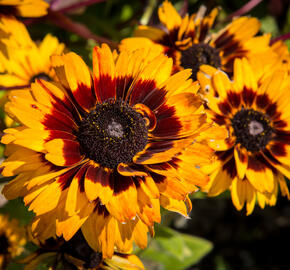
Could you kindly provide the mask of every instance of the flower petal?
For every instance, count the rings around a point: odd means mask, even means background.
[[[231,195],[233,203],[237,209],[238,210],[240,211],[243,207],[246,202],[247,214],[247,215],[251,214],[254,208],[256,200],[255,191],[254,187],[250,184],[246,178],[244,179],[239,179],[236,177],[232,182],[231,191]]]
[[[46,159],[54,164],[58,166],[70,166],[75,164],[79,162],[83,159],[83,156],[81,156],[79,147],[80,147],[78,142],[72,140],[62,139],[55,139],[45,143],[45,148],[48,152],[45,156]]]
[[[110,48],[105,43],[100,47],[95,47],[93,51],[93,67],[94,81],[95,93],[97,98],[100,103],[110,98],[116,98],[116,88],[115,69],[115,65],[112,54]],[[126,66],[122,67],[126,69]]]
[[[90,201],[92,201],[98,198],[101,200],[102,204],[106,204],[111,200],[113,193],[114,188],[111,175],[111,171],[105,168],[103,168],[94,163],[91,163],[86,173],[85,178],[84,186],[87,197]]]
[[[114,191],[113,195],[110,200],[106,205],[106,207],[112,216],[113,215],[119,222],[126,222],[126,220],[130,220],[136,216],[137,210],[137,191],[134,183],[131,177],[127,177],[119,175],[115,175],[114,178],[115,178],[114,187]],[[130,207],[127,206],[130,205]]]
[[[237,171],[239,178],[242,179],[244,178],[248,165],[248,155],[246,149],[242,148],[239,146],[235,146],[234,150],[234,154]]]
[[[271,165],[260,155],[252,156],[251,154],[248,158],[248,168],[246,172],[246,176],[250,183],[260,192],[269,192],[269,193],[273,192],[274,188],[274,178],[273,173],[269,165]]]
[[[94,107],[96,100],[94,94],[92,90],[92,79],[90,73],[90,71],[84,61],[76,53],[71,52],[62,56],[53,56],[54,66],[58,67],[56,70],[59,79],[62,81],[64,80],[63,76],[65,75],[66,80],[68,84],[70,90],[73,96],[82,109],[86,111]],[[63,83],[64,86],[67,83]]]

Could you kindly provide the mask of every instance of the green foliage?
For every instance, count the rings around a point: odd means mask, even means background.
[[[155,230],[156,234],[146,250],[137,252],[140,257],[144,262],[149,270],[182,270],[200,261],[204,256],[210,252],[213,246],[212,243],[204,239],[194,236],[180,233],[169,228],[160,225],[155,225]]]
[[[33,216],[33,212],[29,211],[28,212],[28,207],[25,206],[21,199],[14,199],[16,200],[11,200],[7,202],[4,206],[0,208],[0,213],[9,215],[11,219],[13,218],[18,219],[20,225],[26,225],[32,220]]]
[[[272,33],[273,36],[277,36],[279,32],[278,26],[276,20],[271,16],[265,16],[265,17],[261,19],[261,31],[264,33]]]

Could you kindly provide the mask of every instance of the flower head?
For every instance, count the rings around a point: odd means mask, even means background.
[[[10,16],[0,16],[0,28],[1,32],[0,39],[0,58],[2,66],[2,74],[0,74],[0,87],[9,89],[29,88],[31,83],[35,81],[35,79],[54,80],[56,79],[55,73],[50,62],[50,57],[53,55],[60,55],[64,50],[64,44],[60,43],[57,38],[47,34],[41,43],[37,44],[32,40],[24,24]]]
[[[38,17],[46,15],[49,4],[43,0],[0,0],[0,12],[1,14],[18,16],[19,17]]]
[[[52,80],[56,80],[56,76],[51,64],[50,59],[51,55],[60,55],[64,50],[65,46],[57,40],[57,38],[47,34],[41,43],[36,44],[30,37],[25,25],[11,16],[2,16],[0,18],[0,65],[0,86],[1,90],[25,89],[30,87],[30,84],[38,78],[43,79],[48,81]],[[6,114],[0,125],[1,130],[7,127],[12,126],[13,122]],[[7,102],[8,91],[5,95],[1,96],[0,104]],[[25,94],[25,91],[21,93]]]
[[[194,166],[210,161],[211,151],[206,145],[198,142],[199,133],[207,128],[206,116],[203,111],[202,102],[196,94],[199,87],[189,79],[191,72],[186,70],[171,76],[172,60],[167,57],[152,50],[139,50],[132,53],[123,52],[114,56],[107,45],[93,49],[93,75],[80,57],[73,53],[52,57],[59,83],[53,83],[37,79],[25,96],[18,96],[19,91],[12,91],[6,107],[7,113],[22,125],[18,127],[6,130],[1,142],[8,145],[6,149],[8,157],[2,165],[4,176],[19,175],[3,188],[3,192],[8,199],[24,196],[24,202],[37,214],[31,230],[41,238],[46,239],[56,234],[68,241],[81,228],[86,239],[92,248],[102,253],[105,258],[113,256],[114,246],[123,254],[131,250],[133,240],[142,248],[146,247],[148,229],[152,235],[154,222],[160,222],[160,205],[167,209],[178,212],[186,216],[191,207],[187,194],[208,183],[207,177]]]
[[[23,247],[26,243],[26,236],[24,228],[20,227],[19,228],[18,221],[16,220],[9,220],[8,216],[0,215],[0,269],[5,269],[10,260],[15,257],[19,255],[23,251]]]
[[[62,237],[58,238],[50,238],[44,241],[40,241],[39,239],[32,237],[30,227],[29,229],[29,234],[32,242],[39,247],[38,249],[25,258],[19,261],[19,263],[26,264],[26,269],[33,270],[37,268],[40,264],[45,264],[49,267],[53,266],[55,269],[78,270],[90,269],[93,270],[144,270],[144,266],[137,256],[128,254],[123,254],[115,252],[111,259],[103,259],[102,254],[95,251],[88,245],[81,231],[78,231],[67,243]]]
[[[256,199],[262,208],[267,204],[275,205],[279,186],[283,195],[290,198],[288,189],[284,177],[290,178],[289,159],[290,151],[289,108],[289,77],[284,70],[277,70],[258,84],[251,67],[246,59],[236,59],[234,67],[234,78],[232,82],[223,72],[208,66],[202,66],[198,78],[205,93],[204,97],[207,102],[209,116],[215,123],[228,129],[229,137],[224,140],[213,140],[210,144],[216,151],[216,161],[210,166],[203,167],[210,175],[210,181],[206,189],[210,196],[216,196],[230,187],[233,204],[240,211],[246,203],[247,215],[253,211]]]
[[[232,22],[215,34],[210,32],[218,12],[218,8],[214,8],[209,15],[205,15],[206,8],[203,5],[196,14],[188,15],[181,17],[169,1],[165,0],[158,11],[159,18],[164,28],[162,29],[149,26],[139,26],[135,33],[135,37],[124,39],[121,43],[120,50],[133,50],[139,47],[150,47],[155,46],[157,50],[164,53],[173,59],[175,70],[181,70],[187,68],[192,68],[192,78],[196,81],[196,75],[200,66],[204,64],[219,68],[231,75],[233,70],[233,63],[235,58],[240,58],[245,57],[249,58],[254,57],[264,58],[266,52],[270,59],[272,54],[269,44],[270,35],[259,36],[255,37],[258,32],[260,27],[260,22],[255,18],[245,17],[235,18]]]

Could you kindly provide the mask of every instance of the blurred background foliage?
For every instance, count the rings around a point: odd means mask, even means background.
[[[163,225],[156,226],[156,238],[151,239],[147,250],[135,250],[149,270],[180,270],[184,269],[193,270],[213,269],[222,270],[271,270],[288,269],[288,244],[290,240],[290,205],[285,198],[279,197],[276,207],[267,207],[263,210],[256,207],[252,215],[247,217],[244,212],[238,212],[233,206],[228,192],[216,198],[208,198],[203,194],[199,192],[192,195],[193,209],[188,220],[176,214],[164,212]],[[158,24],[157,8],[163,1],[151,0],[132,1],[128,0],[108,0],[65,14],[75,22],[85,25],[91,32],[100,37],[104,37],[117,43],[122,39],[131,36],[138,23]],[[29,31],[34,40],[42,40],[47,33],[51,33],[67,46],[67,50],[74,51],[83,57],[87,64],[91,66],[91,50],[98,43],[91,39],[86,39],[59,27],[44,18],[40,18],[32,21],[26,20]],[[246,14],[259,18],[262,24],[260,34],[271,32],[274,38],[290,32],[290,0],[264,0]],[[183,9],[187,7],[188,13],[196,12],[203,3],[209,10],[220,5],[221,9],[217,20],[215,30],[222,28],[228,21],[229,16],[242,7],[248,1],[240,0],[188,0],[187,2],[181,1],[172,1],[177,9]],[[26,209],[21,200],[13,200],[0,207],[0,212],[8,214],[13,218],[17,218],[22,226],[27,224],[34,215]],[[20,270],[23,266],[13,263],[7,268],[11,270]],[[35,249],[32,244],[28,244],[24,255]],[[0,116],[3,120],[4,112],[0,110]],[[38,270],[48,269],[44,266],[40,266]],[[0,150],[0,155],[3,156],[3,146]],[[285,41],[290,49],[290,44],[289,40]],[[0,96],[5,93],[1,91]],[[67,2],[71,0],[62,0]]]

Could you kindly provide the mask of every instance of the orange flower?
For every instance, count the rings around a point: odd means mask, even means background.
[[[234,79],[230,80],[223,72],[209,66],[202,66],[198,76],[199,81],[204,92],[204,98],[207,102],[209,117],[218,125],[228,130],[229,137],[223,140],[212,140],[210,146],[216,150],[216,159],[214,163],[203,168],[204,172],[210,173],[210,181],[205,189],[210,196],[215,196],[230,188],[233,203],[239,211],[246,205],[247,214],[251,214],[257,201],[262,209],[266,204],[275,205],[277,199],[279,186],[283,196],[290,196],[284,176],[290,178],[290,143],[289,92],[290,78],[285,69],[279,69],[267,76],[262,81],[258,81],[252,68],[246,59],[236,59],[234,66]]]
[[[188,15],[181,17],[169,1],[165,0],[158,11],[159,18],[163,26],[163,29],[149,26],[139,26],[134,34],[135,38],[127,38],[121,41],[120,50],[134,50],[138,48],[151,47],[155,47],[158,51],[162,52],[172,58],[174,62],[175,71],[182,70],[188,68],[192,68],[192,78],[196,81],[196,75],[201,65],[206,64],[223,70],[232,76],[234,59],[244,57],[256,59],[260,58],[267,62],[271,60],[275,56],[269,47],[270,35],[256,36],[260,28],[260,23],[257,18],[245,17],[236,18],[232,22],[215,34],[210,31],[218,13],[218,8],[213,9],[209,15],[205,16],[205,7],[201,7],[197,14]],[[268,58],[263,57],[266,53]]]
[[[104,45],[100,48],[96,46],[93,53],[93,79],[89,69],[80,57],[73,53],[52,57],[59,83],[53,83],[38,79],[32,86],[31,91],[12,91],[6,107],[7,113],[22,125],[4,131],[2,143],[7,144],[6,153],[9,157],[1,164],[3,176],[19,175],[3,188],[3,192],[8,199],[24,196],[24,202],[37,214],[32,227],[33,233],[43,239],[56,235],[68,240],[81,228],[86,239],[92,248],[103,253],[104,258],[112,257],[115,245],[121,253],[130,252],[134,240],[143,249],[147,244],[147,231],[153,232],[154,222],[160,222],[160,205],[169,210],[178,212],[186,216],[191,207],[188,194],[207,183],[208,178],[193,165],[209,162],[211,151],[207,146],[194,141],[208,126],[200,98],[195,94],[200,88],[189,79],[191,72],[186,70],[171,76],[172,60],[164,55],[151,51],[138,50],[133,53],[122,52],[114,57],[108,46]]]

